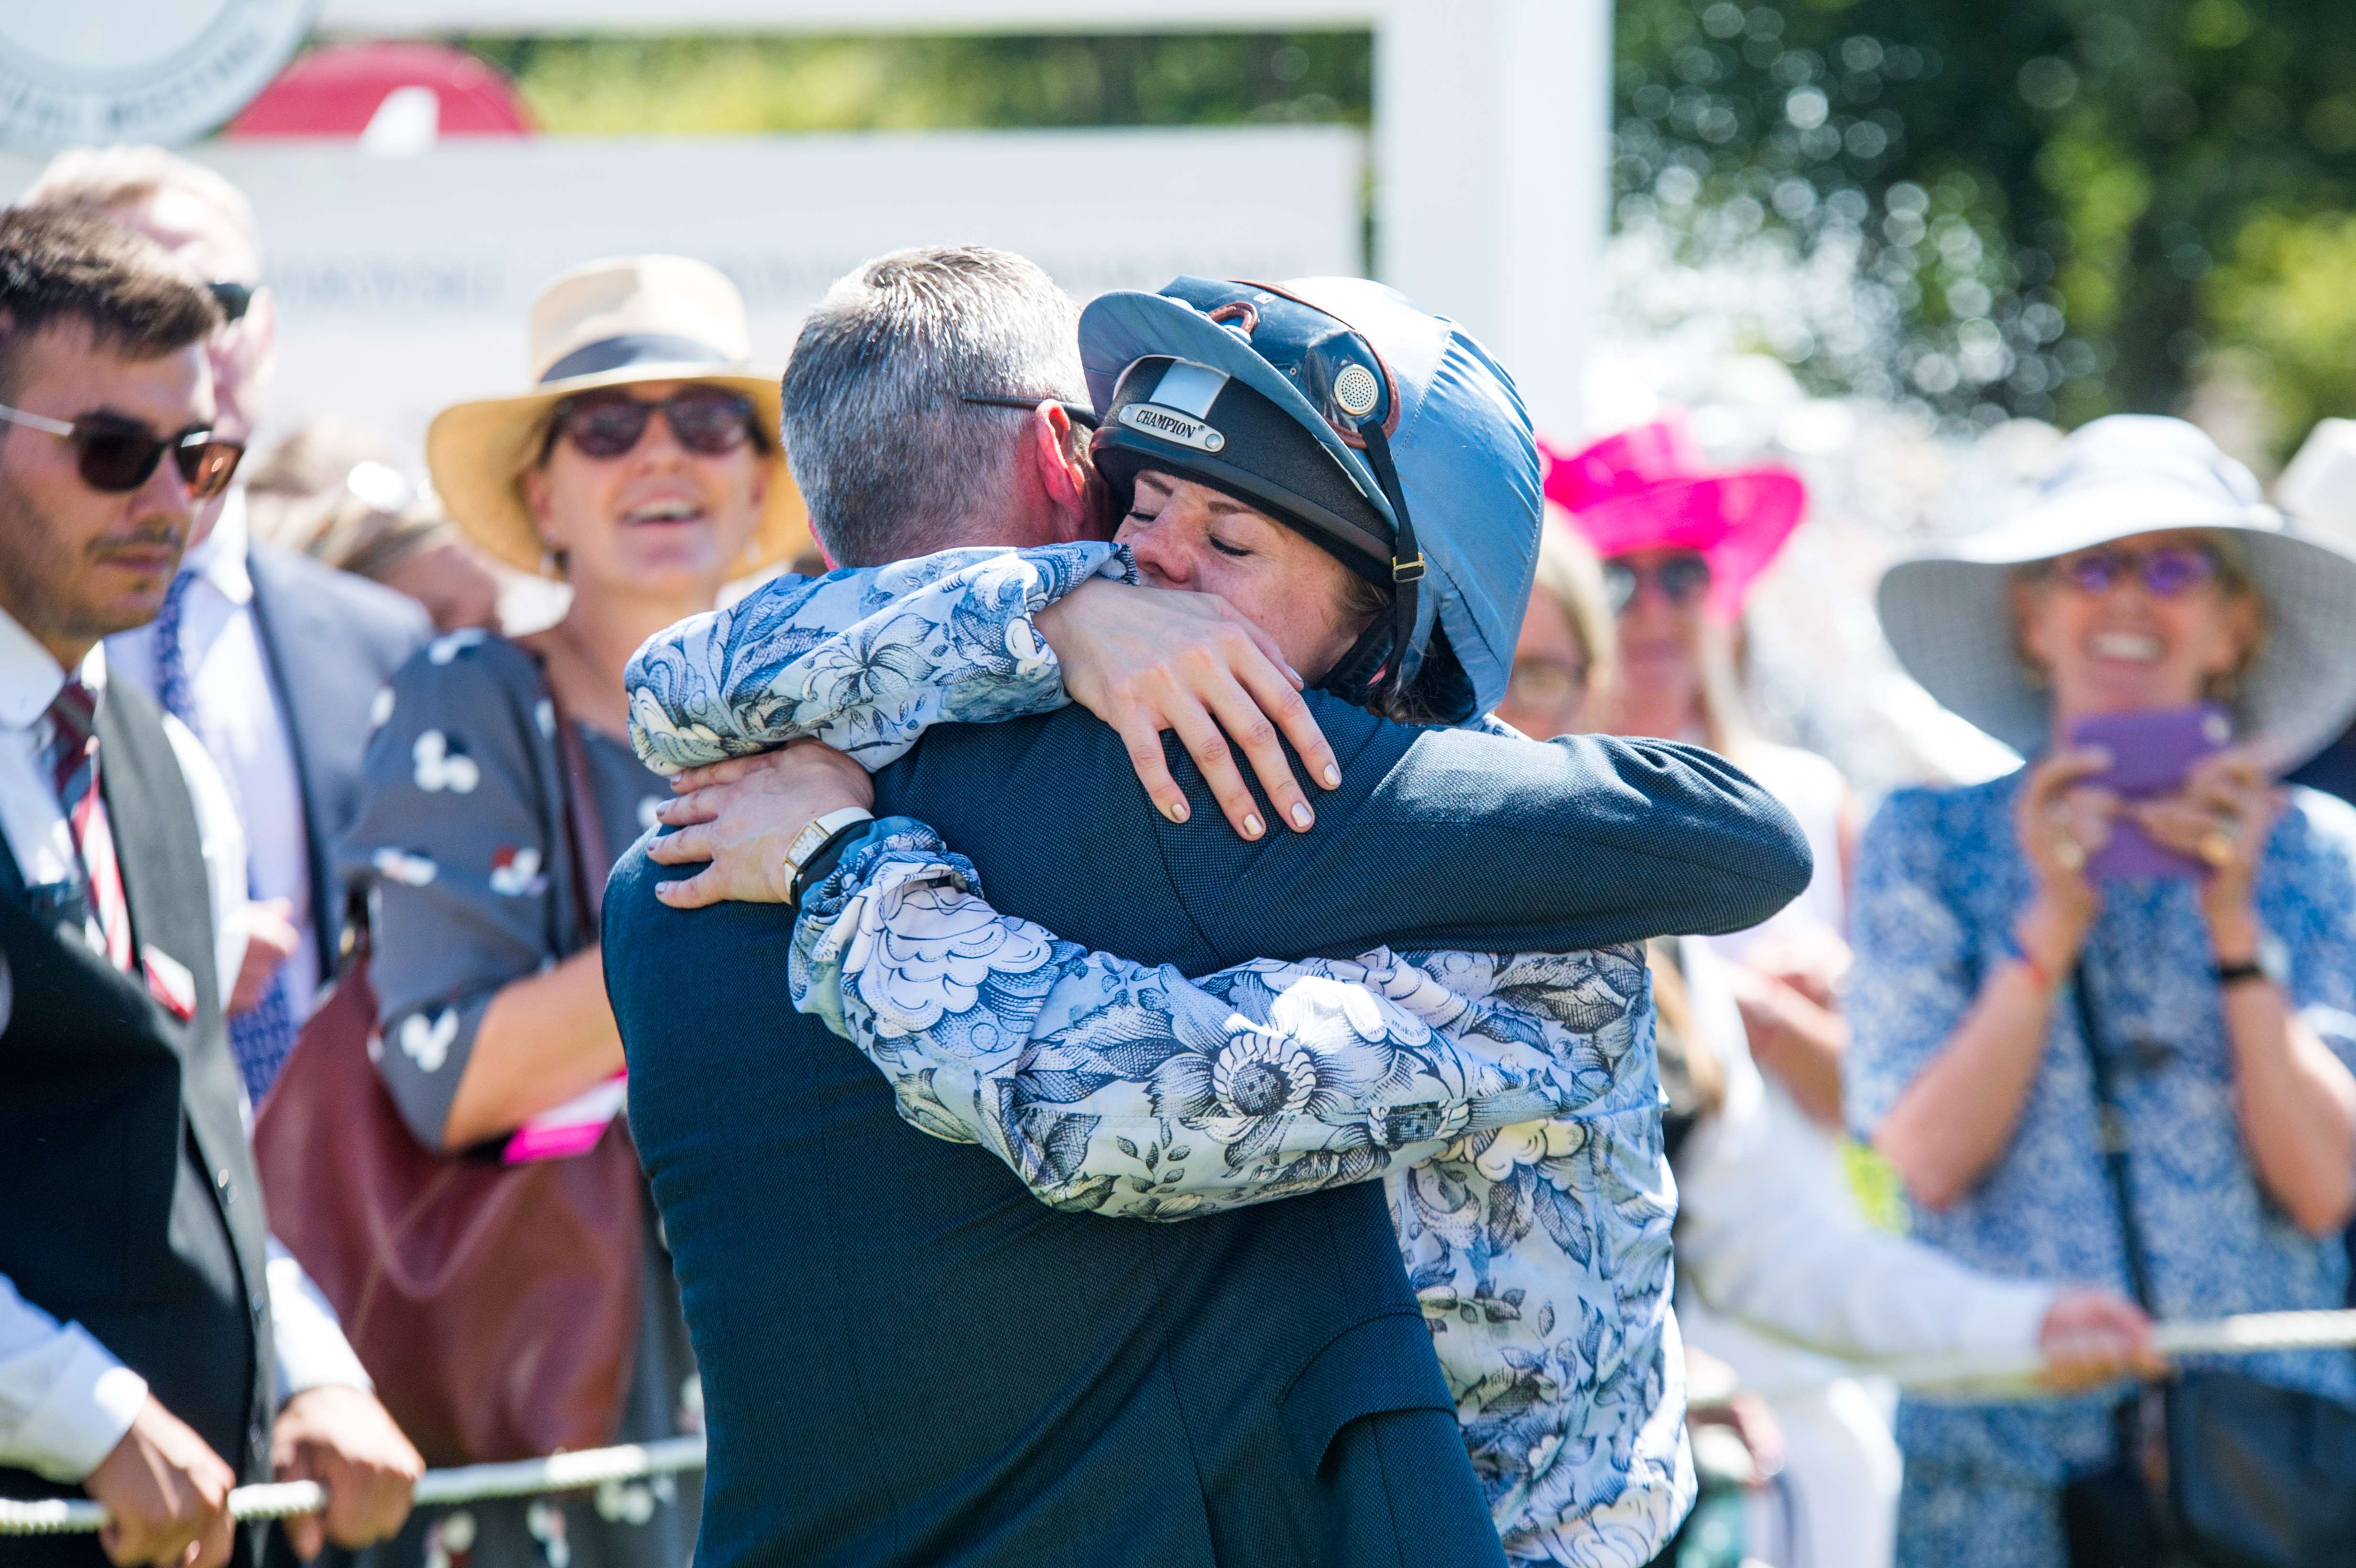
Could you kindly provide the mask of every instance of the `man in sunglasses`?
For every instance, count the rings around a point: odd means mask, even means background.
[[[357,1547],[398,1529],[422,1462],[382,1410],[339,1330],[298,1266],[269,1244],[220,1007],[242,956],[243,848],[222,782],[200,743],[133,686],[110,680],[103,639],[149,620],[163,603],[202,506],[230,481],[241,449],[218,439],[206,340],[220,325],[219,305],[150,242],[88,215],[0,213],[0,1496],[89,1493],[112,1514],[105,1534],[16,1542],[10,1563],[212,1564],[252,1561],[257,1539],[233,1529],[224,1509],[232,1484],[280,1475],[322,1479],[333,1494],[323,1533]],[[289,1527],[296,1550],[316,1555],[324,1528],[316,1518]]]
[[[246,831],[250,892],[244,959],[228,1002],[232,1050],[258,1104],[322,987],[334,977],[342,909],[329,869],[328,848],[354,812],[369,704],[382,683],[431,631],[423,610],[404,596],[251,537],[242,485],[212,492],[199,508],[187,559],[151,623],[112,641],[117,677],[136,683],[204,741],[226,776]],[[225,321],[207,343],[221,439],[244,444],[258,425],[275,362],[273,299],[259,283],[260,252],[251,204],[221,176],[155,147],[78,150],[57,157],[23,198],[27,208],[93,212],[147,236],[203,281]]]

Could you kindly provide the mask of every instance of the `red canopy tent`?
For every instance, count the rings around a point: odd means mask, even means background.
[[[391,94],[402,88],[424,88],[435,94],[439,136],[523,136],[532,134],[531,120],[510,79],[490,63],[463,49],[441,44],[386,41],[325,45],[301,54],[228,124],[221,134],[230,139],[284,137],[359,137]]]

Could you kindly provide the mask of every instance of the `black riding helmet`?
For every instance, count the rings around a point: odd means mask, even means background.
[[[1355,475],[1300,421],[1254,388],[1214,366],[1173,356],[1153,354],[1136,360],[1120,375],[1092,441],[1092,457],[1122,510],[1131,505],[1136,475],[1150,467],[1212,487],[1293,528],[1378,590],[1392,610],[1376,617],[1319,686],[1360,705],[1398,697],[1398,650],[1413,618],[1413,575],[1401,576],[1399,538]],[[1286,373],[1304,393],[1314,389],[1335,428],[1380,430],[1390,413],[1387,377],[1368,345],[1322,312],[1263,293],[1261,300],[1283,312],[1296,334]],[[1262,314],[1256,308],[1241,318],[1257,329]],[[1410,533],[1404,554],[1415,555]]]
[[[1460,327],[1365,280],[1308,279],[1273,285],[1181,277],[1158,294],[1117,291],[1094,299],[1081,315],[1079,345],[1094,405],[1107,416],[1094,448],[1106,475],[1125,491],[1148,464],[1219,489],[1298,529],[1376,588],[1390,603],[1320,687],[1376,711],[1448,722],[1464,722],[1502,698],[1534,567],[1539,521],[1538,464],[1526,413],[1508,376]]]
[[[1392,529],[1348,475],[1298,421],[1252,388],[1211,367],[1165,355],[1137,359],[1121,376],[1091,443],[1097,469],[1126,507],[1140,471],[1151,467],[1208,485],[1293,528],[1368,580],[1388,588]]]

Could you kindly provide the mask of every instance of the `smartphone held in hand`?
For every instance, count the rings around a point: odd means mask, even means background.
[[[2228,713],[2215,704],[2091,717],[2072,726],[2072,745],[2104,748],[2113,759],[2110,768],[2085,782],[2112,791],[2129,804],[2165,797],[2180,790],[2194,765],[2230,744],[2233,728]],[[2115,821],[2107,842],[2087,861],[2086,875],[2096,882],[2142,878],[2199,878],[2209,869],[2197,860],[2158,844],[2129,816]]]

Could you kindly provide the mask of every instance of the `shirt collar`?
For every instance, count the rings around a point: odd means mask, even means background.
[[[31,728],[44,715],[65,683],[65,672],[51,655],[15,618],[0,609],[0,726],[19,730]],[[103,698],[106,676],[102,639],[83,660],[79,676],[92,692]]]
[[[246,486],[241,485],[232,487],[223,499],[220,517],[208,538],[187,552],[180,570],[196,574],[220,591],[232,604],[244,605],[252,602],[254,591],[247,562],[250,537]]]

